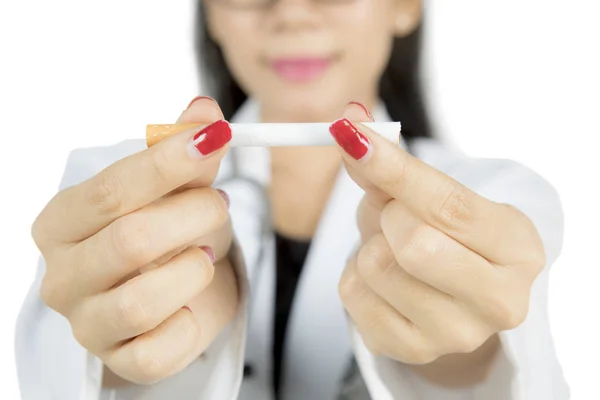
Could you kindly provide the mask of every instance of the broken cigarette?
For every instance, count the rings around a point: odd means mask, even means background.
[[[334,145],[335,141],[329,132],[330,123],[231,123],[232,139],[230,143],[230,147],[243,147],[256,146],[265,147],[288,146],[327,146]],[[166,138],[192,128],[202,128],[203,124],[155,124],[146,126],[146,140],[148,148]],[[401,128],[400,122],[369,122],[363,124],[395,144],[399,144]]]

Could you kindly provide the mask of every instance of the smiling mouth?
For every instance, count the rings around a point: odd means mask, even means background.
[[[331,67],[335,60],[335,57],[287,57],[270,60],[269,65],[276,75],[289,82],[298,83],[305,83],[316,79],[320,77]]]

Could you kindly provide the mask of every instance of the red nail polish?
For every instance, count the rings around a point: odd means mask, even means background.
[[[232,137],[230,125],[227,121],[220,120],[207,126],[195,135],[191,140],[193,146],[202,156],[206,156],[218,150],[230,141]]]
[[[193,313],[190,307],[188,306],[184,306],[181,308],[187,310],[191,313]]]
[[[223,198],[226,203],[228,208],[229,208],[230,204],[230,198],[228,194],[224,191],[220,189],[216,189]]]
[[[186,108],[187,109],[188,109],[197,101],[202,99],[206,99],[211,100],[214,102],[216,102],[214,99],[208,96],[197,96],[193,99],[192,99]]]
[[[204,251],[209,257],[212,263],[213,263],[217,260],[216,259],[214,252],[212,248],[207,246],[201,246],[200,249]]]
[[[373,116],[366,106],[359,102],[353,101],[348,104],[353,104],[358,106],[361,107],[370,120],[374,122],[375,121]]]
[[[330,126],[330,132],[338,144],[352,157],[357,160],[363,159],[369,152],[371,148],[371,144],[367,137],[362,134],[348,119],[344,118],[336,121]]]

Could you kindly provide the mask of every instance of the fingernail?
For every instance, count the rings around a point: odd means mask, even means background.
[[[223,120],[219,120],[205,127],[195,135],[194,135],[190,141],[193,156],[206,156],[220,149],[231,140],[232,136],[230,126],[228,122]]]
[[[350,105],[356,105],[362,108],[364,112],[369,119],[374,122],[375,120],[373,116],[366,106],[359,102],[353,101],[348,104]]]
[[[190,307],[188,306],[184,306],[181,308],[187,310],[191,313],[193,313]]]
[[[348,119],[343,118],[334,122],[329,128],[330,132],[335,140],[346,153],[356,160],[362,160],[368,155],[372,146],[368,138],[361,133]]]
[[[186,108],[186,110],[190,108],[196,101],[203,99],[212,100],[210,101],[216,102],[212,97],[206,96],[197,96],[193,99],[192,99]]]
[[[223,198],[226,203],[228,208],[229,208],[230,204],[230,198],[228,194],[224,191],[220,189],[216,189]]]
[[[213,263],[217,260],[216,259],[214,252],[212,248],[207,246],[201,246],[200,249],[204,251],[209,257],[212,263]]]

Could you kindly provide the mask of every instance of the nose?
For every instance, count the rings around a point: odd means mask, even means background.
[[[275,0],[271,11],[275,29],[278,31],[303,29],[316,27],[321,21],[323,17],[314,0]]]

